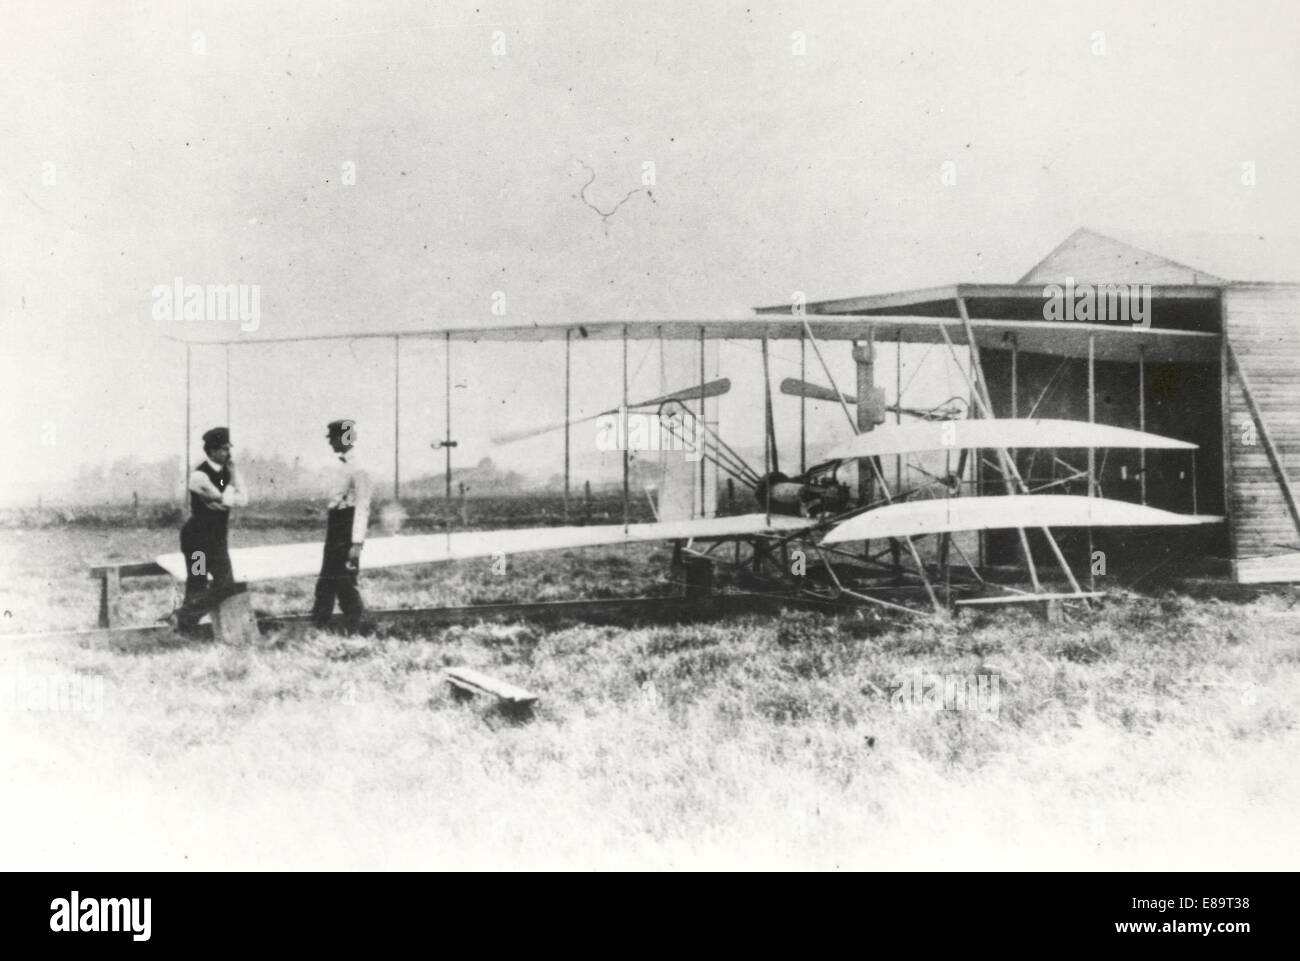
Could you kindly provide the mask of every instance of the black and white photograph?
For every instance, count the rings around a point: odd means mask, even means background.
[[[689,2],[382,0],[2,0],[0,11],[0,685],[0,870],[7,872],[1285,872],[1297,867],[1300,816],[1300,6],[1289,2]],[[1233,884],[1114,887],[1116,909],[1087,919],[1119,941],[1129,924],[1223,939],[1250,933],[1250,891]],[[41,930],[148,938],[148,907],[87,879],[34,919]]]

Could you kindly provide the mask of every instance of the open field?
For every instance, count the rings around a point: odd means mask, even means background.
[[[1297,707],[1300,690],[1300,608],[1280,592],[1243,601],[1126,595],[1053,627],[1019,611],[972,615],[942,626],[801,613],[700,624],[615,627],[492,625],[346,639],[294,627],[260,650],[196,643],[117,654],[49,642],[0,642],[0,680],[85,684],[84,710],[37,710],[9,700],[0,711],[4,868],[806,867],[811,868],[1291,868],[1300,843]],[[50,529],[0,531],[0,602],[6,633],[91,625],[97,596],[84,568],[111,556],[138,561],[175,547],[172,529]],[[503,578],[479,566],[363,574],[363,591],[373,607],[632,594],[661,588],[667,549],[512,558]],[[915,673],[999,676],[997,713],[897,710],[889,692]],[[468,664],[542,694],[533,719],[512,722],[481,701],[457,703],[438,679],[441,667]],[[122,610],[130,623],[150,622],[170,609],[170,588],[152,580],[128,584]],[[256,607],[276,613],[306,609],[312,584],[294,581],[257,589]],[[303,530],[240,529],[240,545],[303,539]]]

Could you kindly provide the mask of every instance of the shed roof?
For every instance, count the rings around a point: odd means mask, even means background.
[[[1072,275],[1078,282],[1222,285],[1238,282],[1300,283],[1300,237],[1155,230],[1110,230],[1104,232],[1081,226],[1023,276],[1020,283],[1053,283]]]

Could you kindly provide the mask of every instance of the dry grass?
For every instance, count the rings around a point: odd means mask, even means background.
[[[488,625],[374,638],[340,638],[305,629],[284,632],[268,649],[248,650],[201,644],[123,654],[44,644],[3,645],[0,673],[103,678],[102,713],[0,712],[4,732],[4,867],[135,868],[727,867],[1288,868],[1300,837],[1296,707],[1300,686],[1300,622],[1280,596],[1238,604],[1170,597],[1125,597],[1058,627],[1012,611],[935,626],[795,613],[717,623],[643,627]],[[100,544],[94,531],[8,535],[2,571],[10,629],[88,623],[94,589],[79,572],[109,542],[132,559],[168,548],[170,532],[121,532]],[[505,580],[471,564],[450,574],[372,574],[364,588],[377,606],[634,590],[659,576],[636,556],[596,551],[556,559],[522,559]],[[891,710],[891,679],[915,672],[1001,675],[1000,715]],[[479,701],[457,704],[438,678],[441,667],[463,662],[542,693],[535,718],[514,722]],[[289,583],[257,598],[266,609],[301,609],[310,584]],[[156,587],[127,595],[140,620],[167,607]]]

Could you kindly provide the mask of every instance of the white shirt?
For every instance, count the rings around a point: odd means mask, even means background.
[[[198,494],[206,499],[210,507],[217,509],[228,509],[232,506],[246,506],[248,502],[247,491],[237,472],[233,472],[229,481],[224,489],[219,489],[203,471],[196,469],[189,475],[187,487],[190,492]],[[205,457],[206,462],[214,472],[220,473],[224,468]]]
[[[351,540],[357,544],[363,543],[367,532],[372,492],[372,484],[368,473],[361,465],[356,449],[352,449],[337,456],[341,463],[336,475],[334,486],[328,505],[329,510],[351,508],[355,509]]]

